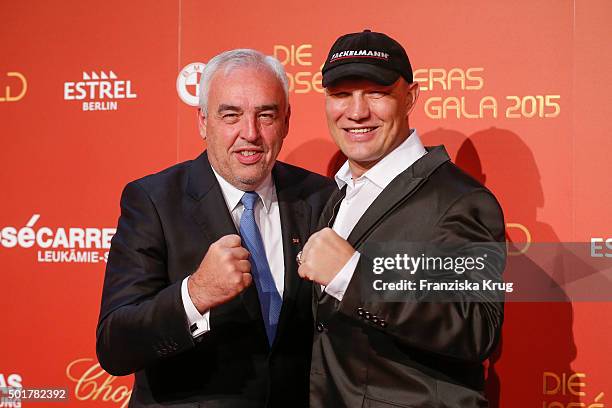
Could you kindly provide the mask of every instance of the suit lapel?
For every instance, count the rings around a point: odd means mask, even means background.
[[[443,146],[438,146],[433,148],[428,148],[428,153],[419,159],[411,166],[395,178],[374,201],[357,223],[351,232],[347,240],[354,248],[358,248],[367,238],[372,231],[392,212],[403,203],[422,186],[431,173],[444,163],[450,159]]]
[[[399,175],[386,187],[370,206],[359,220],[346,240],[356,249],[365,241],[373,230],[386,219],[386,217],[407,200],[425,183],[427,179],[437,168],[450,159],[443,146],[438,146],[431,148],[427,147],[428,153]],[[346,186],[334,194],[327,203],[319,223],[319,229],[333,225],[340,204],[346,193]],[[326,298],[325,293],[321,291],[320,285],[314,284],[314,299],[318,299],[318,302],[313,302],[313,315],[316,316],[317,306]]]
[[[297,267],[296,256],[306,242],[310,231],[311,207],[299,196],[300,189],[299,180],[295,180],[283,163],[277,162],[272,172],[276,189],[280,213],[284,261],[284,287],[283,300],[275,342],[275,345],[284,334],[284,328],[294,306],[298,291],[303,282],[297,273]]]
[[[187,186],[187,193],[192,196],[195,200],[193,208],[193,217],[197,224],[201,226],[204,233],[212,244],[226,234],[238,234],[222,194],[221,189],[207,159],[206,153],[204,153],[195,160],[189,178]]]
[[[346,193],[346,185],[341,189],[337,189],[328,200],[319,218],[317,228],[315,232],[327,227],[333,226],[340,204],[344,198]],[[314,283],[313,286],[313,295],[316,300],[321,296],[321,285]],[[316,315],[316,311],[313,302],[313,315]]]
[[[390,184],[384,190],[370,206],[359,220],[351,232],[347,240],[354,248],[358,248],[367,237],[371,231],[375,229],[385,219],[387,214],[390,213],[408,198],[423,182],[424,178],[415,178],[408,174],[402,173]]]
[[[229,212],[220,187],[207,158],[207,153],[203,152],[193,163],[186,189],[187,193],[195,199],[192,214],[193,218],[208,238],[209,245],[226,235],[233,234],[239,235]],[[223,320],[225,315],[235,314],[240,308],[244,308],[251,319],[261,321],[261,331],[265,337],[265,331],[256,286],[251,285],[237,297],[226,303],[211,310],[210,320],[213,327],[216,322]]]
[[[334,192],[327,202],[323,210],[319,219],[318,224],[317,231],[329,226],[330,227],[332,226],[336,216],[341,202],[344,198],[346,194],[346,185],[342,189],[338,189],[334,191]]]

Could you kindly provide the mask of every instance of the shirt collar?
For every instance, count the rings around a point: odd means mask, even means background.
[[[237,188],[231,184],[216,172],[216,170],[211,166],[212,170],[220,185],[224,199],[229,210],[232,212],[240,202],[245,192]],[[275,188],[271,174],[269,174],[255,191],[259,196],[263,204],[265,212],[269,213],[275,194]]]
[[[359,179],[367,178],[383,190],[391,181],[408,168],[415,162],[427,153],[418,135],[417,129],[411,129],[411,133],[408,138],[362,175]],[[347,160],[335,175],[335,180],[340,190],[345,185],[353,182],[348,160]]]

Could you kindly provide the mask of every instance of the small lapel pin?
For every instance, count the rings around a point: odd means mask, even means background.
[[[295,237],[293,237],[292,240],[292,244],[297,245],[300,243],[300,239]]]

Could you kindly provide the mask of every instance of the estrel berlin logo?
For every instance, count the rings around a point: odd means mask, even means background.
[[[205,64],[200,62],[196,62],[194,63],[190,63],[181,70],[178,75],[176,85],[178,95],[183,102],[191,106],[198,106],[199,100],[199,85],[201,74],[204,70]]]
[[[113,111],[118,110],[118,100],[123,99],[132,99],[137,98],[137,94],[133,92],[131,80],[121,80],[112,70],[107,73],[103,71],[90,73],[86,72],[82,72],[82,81],[64,83],[64,99],[82,101],[82,111]]]
[[[0,92],[0,102],[16,102],[20,100],[25,96],[27,89],[27,82],[26,77],[22,74],[18,72],[8,72],[4,75],[8,78],[15,78],[18,80],[10,80],[6,81],[5,89],[4,93]],[[15,91],[16,88],[19,91]],[[3,79],[2,82],[5,82]],[[15,85],[20,84],[17,86]]]

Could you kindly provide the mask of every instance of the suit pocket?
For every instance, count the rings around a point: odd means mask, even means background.
[[[378,398],[374,398],[366,396],[363,402],[362,408],[391,408],[395,407],[406,408],[414,408],[414,405],[407,405],[402,403],[383,400]]]

